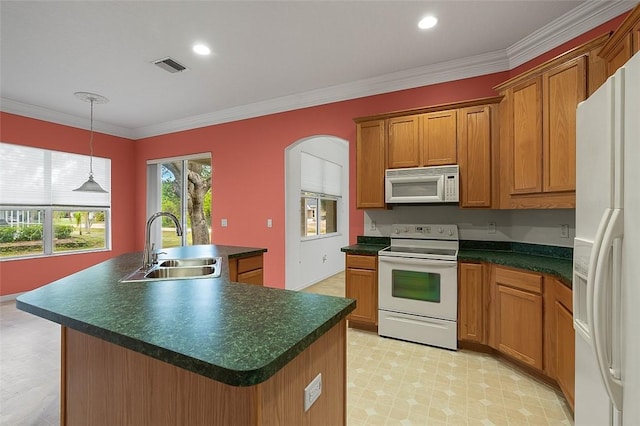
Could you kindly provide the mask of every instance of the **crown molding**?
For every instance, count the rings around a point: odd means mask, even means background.
[[[90,124],[87,117],[81,117],[49,109],[28,104],[5,98],[0,98],[0,111],[54,123],[87,130],[90,130]],[[98,121],[94,119],[94,131],[97,132],[125,138],[133,140],[134,130]]]
[[[555,48],[628,11],[635,6],[638,2],[622,0],[623,1],[587,1],[548,24],[542,27],[520,41],[507,48],[506,52],[509,59],[509,68],[513,69]]]
[[[309,107],[424,86],[508,70],[508,59],[504,52],[493,52],[487,54],[416,68],[316,90],[245,105],[187,118],[134,129],[134,138],[139,139],[251,118]]]
[[[209,126],[320,105],[409,89],[509,70],[521,65],[586,32],[628,11],[636,5],[637,1],[601,1],[589,0],[504,50],[407,70],[343,84],[226,109],[181,119],[132,129],[94,121],[94,129],[99,132],[131,139],[139,139]],[[87,129],[87,119],[3,98],[0,102],[0,110],[6,112],[79,128]]]

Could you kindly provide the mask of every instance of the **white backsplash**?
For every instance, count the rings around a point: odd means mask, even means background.
[[[487,210],[461,209],[456,206],[417,206],[408,205],[404,206],[396,206],[389,210],[366,210],[364,214],[364,234],[368,236],[390,236],[393,223],[426,223],[453,223],[458,224],[460,240],[507,241],[569,247],[573,247],[573,239],[575,235],[575,210],[571,209],[537,210]],[[568,238],[561,237],[562,225],[568,225]],[[489,233],[489,223],[495,223],[495,233]]]

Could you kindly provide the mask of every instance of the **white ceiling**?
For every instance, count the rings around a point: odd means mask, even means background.
[[[633,7],[637,1],[440,1],[42,1],[0,1],[1,66],[0,71],[0,108],[5,111],[86,128],[89,106],[72,95],[78,90],[106,95],[110,103],[94,107],[97,130],[126,137],[137,138],[287,110],[510,69]],[[170,75],[150,62],[169,56],[188,67],[187,71]],[[434,14],[440,19],[437,28],[419,31],[417,21],[426,14]],[[191,45],[197,41],[207,43],[214,53],[203,58],[191,52]]]

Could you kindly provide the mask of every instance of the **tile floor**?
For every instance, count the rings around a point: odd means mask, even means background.
[[[464,351],[450,351],[380,337],[372,333],[348,329],[348,426],[381,425],[567,425],[574,424],[562,396],[555,390],[527,376],[510,365],[487,355]],[[0,303],[0,425],[59,425],[59,365],[60,341],[58,325],[15,309],[15,302]],[[344,272],[311,287],[307,291],[344,297]]]
[[[558,391],[530,377],[511,365],[489,355],[466,351],[452,351],[380,337],[372,333],[348,329],[348,365],[347,369],[348,405],[348,426],[374,425],[572,425],[573,421],[564,399]],[[306,289],[306,291],[344,297],[344,272]]]

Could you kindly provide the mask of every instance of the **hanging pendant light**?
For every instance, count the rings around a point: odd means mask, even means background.
[[[89,192],[106,193],[106,191],[94,180],[92,167],[93,155],[93,103],[102,104],[109,102],[109,100],[105,97],[97,94],[86,92],[75,92],[74,95],[81,100],[85,102],[89,102],[91,106],[90,125],[90,138],[89,142],[90,148],[90,171],[88,180],[79,187],[72,191],[85,192]]]

